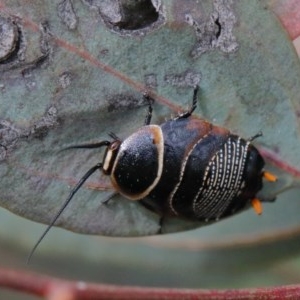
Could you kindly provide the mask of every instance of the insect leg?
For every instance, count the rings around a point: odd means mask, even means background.
[[[187,118],[192,115],[193,111],[196,109],[197,105],[197,97],[199,89],[199,85],[195,86],[194,90],[193,95],[192,105],[189,110],[179,115],[176,119],[185,118]]]
[[[261,215],[263,211],[262,205],[260,199],[256,198],[254,198],[251,200],[251,204],[255,212],[259,215]]]
[[[159,220],[159,229],[157,233],[158,234],[162,234],[163,232],[162,231],[164,220],[164,216],[161,216]]]
[[[267,181],[272,182],[276,182],[277,180],[277,176],[271,173],[272,172],[264,171],[263,174],[263,176]]]
[[[264,136],[263,135],[262,131],[259,131],[258,133],[248,139],[249,142],[251,142],[257,138],[262,137],[260,136]]]
[[[148,112],[145,118],[144,125],[146,126],[150,124],[152,116],[152,110],[153,112],[152,105],[153,101],[154,103],[154,99],[150,97],[147,93],[144,93],[143,97],[145,102],[146,100],[148,104]]]

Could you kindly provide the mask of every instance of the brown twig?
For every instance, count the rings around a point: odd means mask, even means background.
[[[267,159],[275,166],[279,168],[285,172],[295,177],[300,177],[300,170],[293,166],[294,165],[289,164],[286,162],[275,153],[272,151],[268,149],[263,147],[259,147],[259,150],[263,157]]]
[[[300,285],[293,285],[271,288],[216,290],[192,289],[154,288],[110,285],[104,284],[93,284],[77,281],[70,281],[59,279],[30,272],[10,269],[0,268],[0,287],[9,289],[41,297],[50,300],[63,300],[108,299],[162,299],[166,300],[170,299],[174,300],[179,299],[200,299],[207,300],[212,299],[216,300],[251,299],[300,299]]]

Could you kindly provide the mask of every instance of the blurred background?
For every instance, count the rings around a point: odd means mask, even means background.
[[[43,230],[45,226],[18,217],[2,209],[0,217],[1,223],[0,229],[1,239],[1,266],[25,270],[33,270],[46,274],[68,279],[112,284],[160,287],[201,288],[238,288],[274,286],[299,283],[300,273],[300,238],[299,221],[296,212],[300,210],[299,200],[290,200],[297,198],[299,191],[286,193],[280,202],[264,205],[264,212],[263,216],[258,216],[251,210],[232,218],[210,226],[190,231],[162,236],[158,236],[139,238],[114,238],[82,235],[56,228],[52,230],[35,253],[30,264],[26,266],[26,259],[32,247]],[[36,299],[33,297],[26,297],[17,293],[1,290],[0,295],[1,299]]]

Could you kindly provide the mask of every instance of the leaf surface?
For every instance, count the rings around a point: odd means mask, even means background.
[[[17,1],[1,2],[1,15],[5,18],[11,18],[18,26],[21,36],[18,46],[23,52],[14,53],[11,59],[1,63],[0,126],[1,163],[0,168],[0,205],[21,216],[48,224],[60,207],[70,190],[87,170],[102,159],[103,152],[96,150],[73,150],[57,152],[65,146],[106,139],[111,131],[124,139],[143,124],[146,108],[142,100],[142,94],[146,86],[153,87],[155,100],[153,122],[158,124],[190,105],[193,85],[200,82],[201,91],[196,114],[247,138],[263,130],[264,137],[254,142],[262,149],[263,154],[271,153],[268,167],[279,177],[279,182],[273,186],[267,185],[264,193],[268,195],[279,194],[276,203],[264,206],[269,230],[280,219],[284,228],[298,221],[299,203],[279,192],[283,189],[299,186],[298,171],[300,166],[299,111],[300,70],[298,58],[288,36],[272,12],[260,1],[242,1],[226,4],[221,1],[186,1],[184,8],[178,1],[164,1],[162,6],[155,8],[160,12],[157,21],[140,29],[130,30],[117,28],[118,10],[109,6],[111,11],[105,11],[93,1],[76,2],[64,8],[53,2],[41,4],[32,2],[22,9]],[[108,179],[97,172],[79,192],[57,222],[59,226],[78,232],[114,236],[138,236],[156,234],[159,229],[159,217],[135,202],[131,202],[119,196],[115,196],[106,204],[102,204],[113,191]],[[198,223],[172,219],[164,223],[163,232],[179,231],[202,226]],[[256,217],[247,212],[224,222],[245,224],[244,229],[260,230]],[[291,210],[292,215],[286,220],[286,209]],[[191,19],[198,23],[198,27],[191,25]],[[287,166],[291,166],[295,172],[289,172]],[[17,63],[11,61],[17,55]],[[65,6],[71,2],[61,1]],[[200,35],[203,28],[205,35]]]

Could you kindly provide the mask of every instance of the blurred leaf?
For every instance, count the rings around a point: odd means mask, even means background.
[[[0,128],[1,163],[0,168],[0,205],[15,213],[35,221],[49,223],[68,194],[68,185],[73,186],[89,168],[102,159],[102,154],[97,151],[73,150],[57,153],[64,146],[105,139],[111,130],[123,139],[143,124],[146,109],[143,105],[141,92],[146,84],[154,87],[160,96],[156,96],[157,103],[154,108],[154,122],[160,123],[171,115],[169,108],[189,107],[192,95],[192,85],[200,78],[201,93],[197,113],[217,124],[225,126],[245,137],[251,137],[262,129],[264,136],[258,142],[271,151],[276,153],[284,162],[295,167],[300,166],[299,147],[300,77],[299,60],[289,39],[276,18],[264,5],[262,1],[241,1],[226,5],[221,0],[199,2],[191,1],[180,2],[174,1],[163,1],[157,21],[139,30],[119,30],[118,11],[107,3],[108,11],[93,1],[74,2],[70,7],[64,0],[60,4],[31,2],[23,9],[16,0],[1,4],[1,14],[6,18],[12,18],[18,26],[21,38],[18,43],[17,53],[1,65]],[[58,221],[59,226],[78,232],[117,236],[134,236],[155,234],[159,227],[159,217],[135,203],[116,195],[106,206],[101,203],[112,193],[108,177],[96,175],[79,192]],[[163,231],[170,232],[199,226],[201,224],[169,219]],[[286,186],[298,185],[297,179],[277,167],[276,172],[280,179],[275,192]],[[280,217],[286,222],[298,218],[299,204],[290,207],[293,215],[285,220],[286,214],[280,209],[271,223],[271,229]],[[187,13],[208,33],[200,39],[196,29],[185,22]],[[247,229],[258,222],[251,215],[249,223],[242,215],[235,218]],[[216,37],[213,44],[204,45],[202,41],[211,38],[214,33]],[[215,25],[210,32],[209,25]],[[17,57],[16,64],[12,59]]]
[[[286,1],[278,0],[271,0],[266,2],[270,5],[270,7],[276,14],[280,19],[283,25],[290,36],[293,39],[297,38],[300,34],[300,5],[299,1],[295,0],[284,0]]]

